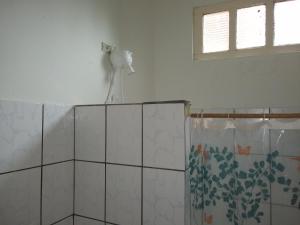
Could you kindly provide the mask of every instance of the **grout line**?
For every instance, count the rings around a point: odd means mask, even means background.
[[[52,163],[45,164],[43,165],[39,165],[22,169],[14,170],[0,173],[0,176],[3,175],[18,172],[24,171],[37,168],[50,166],[67,162],[71,162],[73,161],[91,163],[100,164],[115,165],[132,167],[136,167],[150,169],[165,170],[179,172],[185,172],[189,169],[175,169],[158,167],[146,166],[136,165],[130,164],[114,163],[106,162],[108,163],[102,162],[85,160],[73,159],[68,159],[70,160],[66,160]]]
[[[80,162],[93,163],[97,164],[114,165],[122,166],[133,167],[148,169],[151,169],[164,170],[178,172],[185,172],[189,169],[184,170],[186,169],[174,169],[168,168],[156,167],[146,166],[138,165],[126,164],[118,163],[114,163],[106,162],[108,163],[103,162],[91,161],[87,160],[83,160],[75,159],[75,163],[76,161]]]
[[[115,165],[120,166],[133,167],[142,168],[142,166],[140,165],[133,165],[129,164],[115,163],[110,163],[108,162],[105,164],[110,165]]]
[[[157,167],[143,166],[143,168],[150,169],[163,170],[177,172],[185,172],[184,168],[183,170],[179,169],[175,169],[163,168]]]
[[[185,185],[189,185],[188,186],[188,193],[190,194],[186,196],[189,196],[189,202],[188,200],[189,208],[188,206],[189,212],[189,220],[187,220],[191,223],[188,225],[191,225],[192,217],[192,208],[191,203],[190,186],[190,177],[189,168],[190,170],[189,161],[189,154],[187,154],[188,153],[190,153],[190,151],[192,144],[192,133],[191,129],[192,127],[190,117],[189,119],[187,115],[187,117],[189,121],[188,125],[189,131],[188,141],[189,145],[188,147],[189,147],[188,151],[186,153],[186,154],[187,160],[186,158],[187,167],[185,169],[185,173],[188,178],[186,182],[185,180]],[[190,108],[192,107],[190,106],[189,106]],[[187,184],[186,183],[187,181]]]
[[[188,106],[184,106],[183,114],[184,120],[183,119],[184,131],[184,157],[183,155],[184,161],[184,166],[185,170],[184,175],[184,208],[184,223],[188,220],[186,219],[187,215],[187,210],[188,208],[186,204],[187,202],[187,194],[186,196],[187,190],[187,166],[188,168],[187,161],[187,151],[188,153],[187,146],[187,140],[186,133],[187,125],[186,127],[187,122],[186,111],[187,110],[186,107]],[[191,211],[190,209],[189,211]]]
[[[106,222],[103,220],[98,219],[94,218],[81,215],[78,214],[74,214],[74,216],[75,216],[87,219],[95,221],[102,222],[108,224],[115,225],[119,225],[119,224],[108,222],[106,220]]]
[[[24,171],[28,170],[33,169],[44,167],[50,166],[63,163],[68,162],[74,161],[74,159],[69,159],[71,160],[67,160],[51,163],[49,163],[47,164],[34,166],[21,169],[20,169],[9,171],[4,172],[0,173],[0,177],[2,175],[13,173]]]
[[[85,160],[75,159],[75,161],[80,162],[90,163],[99,164],[105,164],[105,162],[97,161]]]
[[[141,124],[141,156],[141,166],[142,164],[141,173],[141,225],[143,224],[143,218],[144,214],[143,210],[144,210],[143,204],[144,200],[143,198],[144,192],[144,168],[143,170],[144,162],[144,144],[144,137],[143,139],[144,133],[143,134],[144,127],[144,123],[143,125],[144,117],[144,105],[142,105],[142,109],[141,115],[142,113]]]
[[[94,104],[78,105],[74,105],[74,107],[86,107],[103,106],[108,106],[131,105],[145,105],[162,104],[189,104],[190,102],[186,100],[176,100],[174,101],[157,101],[149,102],[133,103],[129,103],[107,104]]]
[[[85,216],[78,214],[74,214],[74,216],[75,216],[87,219],[97,221],[106,223],[104,222],[106,221],[98,219],[86,216]]]
[[[186,153],[187,155],[187,149],[186,132],[186,116],[185,114],[186,110],[186,106],[184,106],[183,109],[183,118],[184,136],[184,151],[183,156],[185,172],[184,173],[184,205],[184,224],[186,223],[187,219],[186,220],[187,214],[187,207],[186,202],[187,202],[186,198],[187,198],[186,192],[187,190],[186,186],[187,186],[186,182],[187,180],[186,176],[187,160]]]
[[[43,103],[42,108],[42,133],[41,150],[41,172],[40,189],[40,224],[42,225],[43,223],[43,192],[43,161],[44,138],[44,110],[45,106]]]
[[[146,102],[141,103],[144,105],[162,104],[189,104],[190,102],[186,100],[172,100],[168,101],[160,101]]]
[[[106,224],[107,216],[107,106],[105,106],[105,186],[104,195],[105,193],[104,200],[104,220]]]
[[[126,106],[137,105],[141,105],[144,103],[123,103],[121,104],[96,104],[80,105],[75,105],[75,107],[97,107],[101,106],[104,107],[108,106],[106,107],[115,106]]]
[[[287,207],[288,208],[299,209],[297,206],[285,205],[286,204],[276,203],[272,203],[271,206]]]
[[[61,164],[66,162],[70,162],[75,161],[73,159],[69,159],[69,160],[60,161],[58,162],[50,163],[42,165],[42,167],[53,166],[51,165]]]
[[[109,107],[114,106],[136,106],[143,105],[143,103],[117,103],[115,104],[105,104]]]
[[[75,108],[79,107],[77,108],[84,107],[97,107],[101,106],[105,107],[107,105],[103,104],[89,104],[85,105],[74,105]]]
[[[50,225],[54,225],[59,223],[73,216],[73,214],[68,216],[67,216],[55,222],[50,224]]]
[[[76,111],[74,106],[73,109],[73,139],[73,161],[74,159],[73,166],[73,225],[75,225],[75,220],[74,216],[75,212],[75,176],[76,178],[75,174],[76,164],[75,166],[75,161],[76,139],[75,141],[76,135]]]
[[[0,177],[2,175],[6,175],[7,174],[19,172],[29,170],[39,168],[43,166],[39,165],[37,166],[36,166],[20,169],[14,170],[0,173]]]

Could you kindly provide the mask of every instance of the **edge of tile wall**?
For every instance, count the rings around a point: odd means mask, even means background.
[[[85,215],[79,215],[74,212],[74,216],[84,218],[95,222],[96,225],[97,221],[100,224],[106,222],[106,224],[111,224],[118,225],[121,223],[116,223],[116,221],[108,221],[107,216],[107,208],[106,210],[107,202],[107,181],[107,166],[121,166],[133,168],[141,168],[141,176],[140,180],[141,186],[140,190],[141,190],[141,225],[144,221],[144,186],[144,170],[149,170],[161,174],[176,173],[181,174],[183,178],[182,183],[184,186],[186,177],[186,171],[185,167],[181,169],[171,168],[158,167],[154,166],[148,166],[144,165],[144,140],[143,136],[144,126],[143,119],[144,115],[144,105],[165,104],[183,104],[182,110],[182,114],[183,122],[182,120],[183,129],[187,128],[186,127],[185,120],[186,113],[184,109],[189,105],[189,101],[165,101],[161,102],[149,102],[141,103],[119,104],[109,104],[87,105],[76,105],[75,108],[76,119],[78,115],[77,115],[76,111],[77,108],[86,107],[101,107],[105,108],[105,130],[106,128],[105,136],[106,134],[105,143],[105,158],[99,161],[95,160],[85,160],[79,159],[75,157],[75,162],[84,162],[94,164],[100,164],[105,165],[105,207],[104,218],[103,220],[89,217]],[[142,140],[141,148],[141,164],[139,165],[138,163],[134,164],[119,163],[109,162],[107,158],[107,114],[108,108],[114,106],[127,106],[134,105],[140,105],[142,108],[142,114],[141,129],[142,135],[141,142]],[[183,164],[185,161],[185,149],[186,143],[184,141],[184,146],[182,150]],[[183,198],[184,198],[186,190],[183,188],[182,193]],[[185,141],[185,131],[183,137]],[[186,201],[183,201],[182,205],[184,205]],[[184,215],[181,219],[185,220]],[[186,207],[183,206],[183,210],[184,211]]]

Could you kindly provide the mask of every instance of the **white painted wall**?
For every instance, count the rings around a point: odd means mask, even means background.
[[[36,102],[50,102],[76,104],[104,103],[107,91],[107,86],[106,76],[109,66],[107,59],[100,50],[101,41],[119,46],[121,42],[120,28],[122,24],[121,17],[121,0],[4,0],[0,0],[0,99],[18,100]],[[134,96],[138,100],[144,100],[150,92],[143,89],[146,69],[137,62],[137,80],[132,77],[127,82],[130,96]],[[123,34],[125,45],[129,43]],[[128,19],[125,24],[132,22]],[[144,60],[142,55],[139,60]],[[140,56],[139,50],[136,56]]]
[[[132,76],[127,76],[125,80],[125,93],[129,102],[183,99],[191,100],[194,107],[198,108],[233,107],[300,106],[300,53],[285,54],[210,61],[194,62],[192,58],[192,10],[194,6],[206,5],[226,0],[51,0],[0,0],[0,99],[13,99],[38,102],[51,102],[75,104],[84,104],[103,103],[107,92],[107,86],[106,76],[108,69],[107,59],[100,50],[100,42],[104,41],[134,51],[134,66],[137,72]]]
[[[172,99],[184,99],[191,100],[194,108],[236,107],[300,106],[300,53],[276,55],[269,55],[257,57],[249,57],[234,59],[202,61],[203,62],[194,62],[192,58],[192,10],[194,6],[206,5],[222,1],[214,0],[154,0],[153,18],[154,22],[154,67],[156,98],[161,100]]]
[[[134,54],[134,66],[136,73],[130,76],[126,76],[125,83],[125,91],[130,101],[150,101],[154,100],[154,88],[153,65],[153,5],[152,0],[121,0],[121,27],[120,31],[121,37],[121,44],[124,49],[130,49]],[[138,96],[136,93],[142,93]]]

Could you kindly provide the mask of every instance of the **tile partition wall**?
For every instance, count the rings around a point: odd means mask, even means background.
[[[186,101],[174,102],[114,105],[75,106],[76,123],[75,128],[75,172],[75,225],[100,225],[104,224],[127,225],[183,225],[185,217],[185,149],[186,145],[185,126],[185,111]]]
[[[70,106],[46,105],[4,101],[0,102],[0,225],[101,225],[107,224],[124,225],[183,225],[185,213],[185,146],[187,142],[185,134],[185,109],[186,101],[174,102],[114,105]]]
[[[53,224],[64,225],[69,225],[73,224],[73,190],[74,138],[74,108],[70,106],[47,105],[5,101],[0,101],[0,208],[0,225],[49,225]]]

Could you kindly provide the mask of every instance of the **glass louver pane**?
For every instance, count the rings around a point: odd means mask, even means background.
[[[236,45],[237,49],[251,48],[265,46],[266,40],[265,36],[266,26],[266,9],[265,5],[256,6],[247,8],[237,9],[237,32]]]
[[[275,26],[274,33],[275,31],[274,44],[276,46],[294,44],[299,44],[300,42],[300,28],[299,24],[300,20],[300,0],[295,0],[293,1],[279,2],[275,4],[274,15],[274,23]]]
[[[203,16],[203,53],[207,53],[224,51],[229,50],[229,12],[227,11],[223,11],[225,12],[221,12],[209,14]]]

